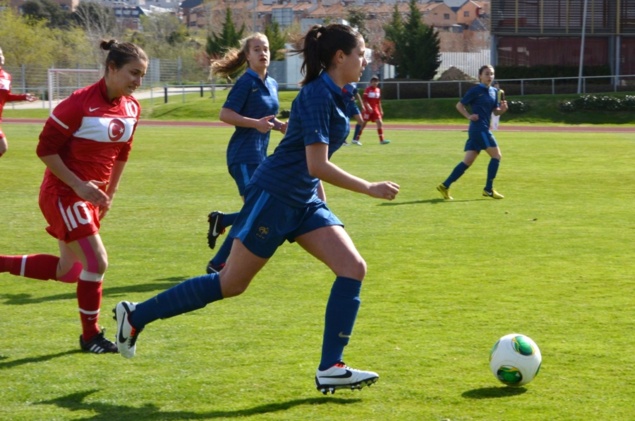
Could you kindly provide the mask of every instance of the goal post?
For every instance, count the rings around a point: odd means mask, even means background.
[[[48,70],[48,78],[47,76],[48,89],[49,113],[52,113],[53,108],[63,99],[67,97],[73,92],[78,89],[92,84],[98,81],[101,76],[101,69],[74,69],[52,68]]]

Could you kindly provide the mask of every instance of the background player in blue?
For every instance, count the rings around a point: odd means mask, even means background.
[[[240,196],[244,199],[245,187],[258,165],[266,158],[271,129],[285,133],[287,125],[276,118],[279,106],[277,82],[267,74],[267,70],[270,63],[270,54],[268,38],[263,34],[255,33],[240,41],[241,49],[231,49],[220,59],[212,63],[212,74],[229,77],[247,66],[246,71],[234,84],[220,112],[220,120],[237,127],[229,142],[226,156],[229,172],[236,182]],[[228,226],[232,225],[238,213],[226,214],[214,210],[208,216],[209,228],[207,236],[209,247],[214,249],[217,238]],[[207,264],[207,274],[222,269],[231,248],[232,238],[228,237],[217,253]]]
[[[315,377],[317,388],[324,393],[343,388],[361,388],[378,380],[377,373],[349,368],[342,361],[344,347],[348,344],[359,308],[362,281],[366,274],[366,264],[340,221],[326,205],[322,182],[377,198],[393,200],[399,191],[399,186],[391,181],[369,182],[345,171],[330,161],[330,156],[341,147],[350,130],[342,88],[347,83],[358,81],[367,62],[364,58],[365,43],[361,35],[349,26],[338,24],[313,26],[303,39],[303,48],[297,52],[304,55],[302,88],[292,105],[287,133],[273,153],[258,167],[246,189],[245,203],[230,232],[234,240],[226,266],[219,272],[189,279],[139,304],[123,301],[116,305],[117,341],[122,357],[134,357],[139,332],[150,322],[199,309],[212,302],[239,295],[245,291],[252,280],[284,241],[296,242],[309,253],[328,266],[336,276],[326,307],[321,359]],[[311,277],[312,271],[307,271],[298,278]]]
[[[465,154],[463,161],[458,164],[447,179],[436,187],[445,200],[453,200],[449,191],[451,184],[458,180],[476,159],[482,150],[486,151],[491,158],[488,166],[486,183],[482,196],[503,200],[504,196],[493,189],[493,183],[497,173],[502,155],[499,147],[490,129],[490,119],[492,114],[501,115],[507,111],[508,107],[505,100],[498,101],[498,89],[491,86],[495,75],[494,68],[490,65],[484,65],[479,70],[479,84],[470,89],[456,105],[457,110],[470,121],[468,132],[468,139],[464,148]],[[469,104],[471,112],[466,109]]]
[[[343,94],[346,99],[348,99],[347,108],[347,117],[356,119],[356,124],[353,138],[357,138],[362,128],[363,122],[360,109],[357,105],[357,100],[361,106],[364,107],[364,103],[358,91],[357,84],[358,83],[355,82],[347,84],[343,87]],[[348,142],[344,141],[344,145],[348,145]],[[361,144],[357,140],[357,144]]]

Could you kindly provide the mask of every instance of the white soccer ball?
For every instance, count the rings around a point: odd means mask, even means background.
[[[527,336],[517,333],[512,333],[502,337],[495,343],[490,352],[490,368],[495,377],[503,383],[509,386],[519,386],[524,385],[533,380],[538,373],[541,365],[542,359],[540,350],[534,341]]]

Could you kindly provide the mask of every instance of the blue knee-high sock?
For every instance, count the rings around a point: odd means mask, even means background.
[[[233,225],[233,224],[239,213],[240,212],[234,212],[236,213],[225,214],[223,217],[223,223],[224,227],[227,227]]]
[[[448,178],[442,183],[448,188],[449,188],[451,184],[458,180],[464,173],[469,167],[468,165],[461,161],[454,169]]]
[[[216,268],[220,267],[222,264],[226,263],[228,257],[230,253],[234,238],[228,234],[218,251],[212,259],[211,261],[212,265]]]
[[[130,322],[136,329],[142,329],[147,324],[158,319],[168,318],[204,307],[209,303],[223,299],[220,284],[219,275],[215,273],[189,279],[179,284],[174,286],[150,299],[136,305],[136,309],[130,316]]]
[[[362,128],[360,124],[356,124],[354,131],[354,135],[353,139],[359,139],[359,136]]]
[[[492,158],[489,163],[488,165],[487,174],[487,179],[486,183],[485,190],[490,191],[492,190],[493,186],[494,178],[495,180],[499,167],[500,163],[499,159]]]
[[[324,333],[323,337],[322,354],[319,370],[324,370],[332,366],[342,360],[344,347],[348,344],[353,328],[361,301],[360,300],[360,294],[362,282],[351,278],[341,277],[337,277],[333,285],[326,308]]]

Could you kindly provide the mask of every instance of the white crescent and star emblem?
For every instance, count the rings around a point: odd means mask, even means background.
[[[118,119],[112,119],[108,127],[108,135],[110,140],[114,142],[120,140],[123,136],[125,132],[125,123]]]

